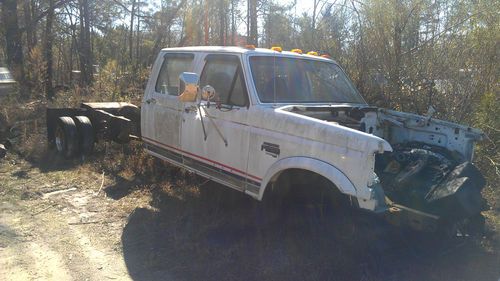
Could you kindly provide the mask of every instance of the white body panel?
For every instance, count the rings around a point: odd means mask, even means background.
[[[160,93],[155,90],[156,78],[160,71],[161,66],[164,60],[162,53],[157,58],[151,73],[151,78],[149,79],[141,108],[141,126],[143,132],[143,136],[149,140],[179,148],[180,144],[181,120],[181,103],[176,96]]]
[[[341,192],[357,198],[360,208],[374,210],[377,206],[376,197],[371,187],[377,181],[374,172],[375,154],[393,150],[390,144],[413,140],[439,145],[457,152],[467,159],[472,157],[473,141],[481,138],[481,132],[459,125],[415,115],[382,110],[367,113],[363,121],[366,125],[366,132],[349,128],[334,122],[325,121],[294,112],[292,108],[303,105],[271,104],[260,103],[251,75],[248,58],[254,54],[271,56],[304,57],[314,60],[333,61],[322,58],[286,52],[280,53],[269,50],[252,50],[228,47],[192,47],[184,48],[165,49],[160,54],[153,68],[142,106],[142,134],[148,151],[154,155],[246,193],[255,198],[261,200],[267,185],[286,169],[296,168],[312,171],[330,180]],[[201,76],[206,54],[235,54],[240,57],[249,102],[248,107],[237,107],[225,112],[212,105],[204,110],[199,110],[194,103],[180,103],[176,96],[167,96],[154,92],[155,82],[165,52],[190,52],[196,55],[191,70]],[[327,104],[307,105],[336,108],[343,105]],[[206,140],[203,132],[201,116],[205,124]],[[156,104],[145,102],[152,98],[156,99]],[[213,118],[211,122],[206,112]],[[206,101],[201,105],[206,108]],[[421,126],[421,121],[427,122]]]

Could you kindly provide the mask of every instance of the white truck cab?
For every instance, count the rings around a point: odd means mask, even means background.
[[[427,228],[427,220],[438,220],[443,217],[472,217],[481,211],[477,197],[485,181],[471,164],[474,142],[482,138],[482,132],[476,129],[435,119],[431,115],[421,116],[372,107],[367,104],[338,64],[329,58],[290,52],[256,48],[224,47],[182,47],[162,50],[155,61],[141,107],[141,135],[148,153],[261,200],[267,188],[284,172],[291,169],[302,170],[322,176],[332,183],[332,187],[356,200],[360,208],[378,212],[404,212],[413,218],[415,228]],[[194,87],[197,91],[192,99],[179,98],[185,94]],[[451,204],[439,204],[444,200],[459,202]],[[186,77],[195,79],[191,83]]]

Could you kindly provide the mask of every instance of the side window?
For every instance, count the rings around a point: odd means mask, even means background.
[[[179,81],[179,75],[183,72],[190,71],[194,56],[193,54],[185,54],[169,53],[171,54],[166,54],[157,79],[155,87],[155,91],[159,93],[173,95],[178,95]]]
[[[200,86],[203,87],[207,85],[210,85],[215,88],[217,94],[222,104],[241,106],[246,106],[248,103],[248,97],[242,72],[240,63],[238,57],[229,55],[207,55],[206,63],[200,78]]]

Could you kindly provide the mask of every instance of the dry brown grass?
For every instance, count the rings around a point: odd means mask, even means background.
[[[103,190],[107,197],[121,203],[114,207],[130,215],[121,235],[121,244],[117,247],[122,251],[131,277],[135,280],[162,280],[166,273],[182,280],[435,280],[494,280],[500,276],[500,245],[498,237],[500,226],[500,213],[498,207],[498,191],[490,187],[485,190],[485,196],[494,208],[485,213],[491,232],[482,239],[439,243],[404,230],[390,227],[374,216],[348,211],[316,219],[312,219],[299,215],[265,226],[261,224],[260,204],[247,196],[168,165],[145,154],[140,143],[132,143],[125,145],[99,143],[94,154],[83,162],[79,159],[69,161],[59,159],[46,150],[44,119],[45,102],[32,102],[15,108],[12,104],[6,107],[10,120],[19,124],[18,140],[10,154],[0,170],[4,184],[0,196],[9,200],[18,200],[24,196],[30,196],[31,188],[46,184],[98,189],[104,172],[105,182]],[[25,171],[30,171],[30,178],[22,178]],[[136,202],[148,202],[147,206]]]

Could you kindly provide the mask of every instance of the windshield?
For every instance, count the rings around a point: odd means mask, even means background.
[[[268,103],[359,103],[365,104],[365,102],[340,67],[333,63],[307,59],[302,59],[282,57],[258,56],[251,56],[250,63],[253,79],[261,102]]]

